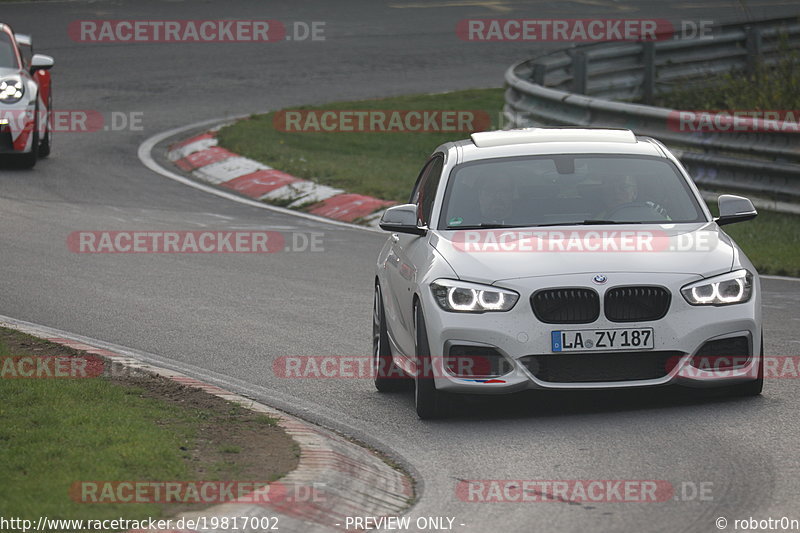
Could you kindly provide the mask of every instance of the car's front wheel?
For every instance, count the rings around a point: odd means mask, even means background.
[[[39,113],[37,107],[34,112],[34,122],[32,136],[31,150],[30,152],[18,155],[18,162],[20,167],[25,168],[33,168],[38,160],[39,154],[39,143],[40,145],[38,130],[38,117]]]
[[[423,313],[420,304],[416,303],[414,307],[415,351],[416,361],[415,384],[415,399],[416,411],[420,419],[428,419],[444,417],[448,412],[448,398],[446,394],[436,389],[434,377],[435,373],[430,352],[426,327]]]
[[[376,280],[374,295],[373,320],[373,362],[372,366],[375,386],[379,392],[388,392],[408,389],[411,381],[400,368],[394,363],[389,345],[388,334],[385,318],[380,284]]]
[[[52,94],[48,99],[48,112],[49,116],[46,122],[44,138],[41,141],[39,145],[39,157],[44,158],[50,155],[52,143],[52,133],[51,129],[52,115]]]

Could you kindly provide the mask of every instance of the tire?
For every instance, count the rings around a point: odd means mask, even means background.
[[[764,364],[763,331],[760,352],[761,356],[759,360],[757,377],[755,380],[731,386],[725,391],[729,396],[738,397],[749,397],[761,395],[763,389],[764,375]]]
[[[52,133],[50,125],[50,120],[48,120],[46,126],[46,130],[45,134],[44,139],[42,139],[39,145],[39,152],[38,154],[40,158],[45,158],[50,155],[52,142]],[[52,117],[52,96],[50,96],[48,100],[48,111]]]
[[[433,374],[435,374],[432,365],[426,327],[423,313],[420,305],[416,303],[414,307],[415,351],[417,370],[415,374],[415,401],[416,411],[420,419],[432,419],[445,417],[449,410],[447,394],[436,389]]]
[[[372,367],[375,387],[380,392],[390,392],[410,389],[411,381],[394,362],[389,345],[388,335],[380,286],[376,281],[374,295],[373,318],[373,352]]]
[[[38,107],[36,107],[34,115],[34,126],[32,135],[33,135],[31,146],[31,152],[17,155],[17,162],[20,167],[29,169],[34,167],[38,159],[39,151],[38,119]]]

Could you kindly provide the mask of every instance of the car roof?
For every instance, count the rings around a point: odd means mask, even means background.
[[[468,139],[453,143],[459,150],[459,163],[494,158],[533,155],[568,154],[614,154],[652,156],[666,158],[666,154],[658,142],[648,137],[637,136],[630,130],[625,129],[577,128],[561,127],[557,128],[529,128],[475,133]]]

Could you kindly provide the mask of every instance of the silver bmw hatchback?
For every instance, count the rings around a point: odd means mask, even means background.
[[[529,389],[597,389],[681,385],[697,387],[720,386],[735,395],[760,395],[763,383],[763,349],[759,276],[749,259],[720,226],[753,218],[758,214],[749,199],[731,195],[719,196],[719,217],[713,218],[685,169],[662,143],[627,130],[559,128],[528,129],[475,133],[469,139],[438,146],[421,171],[408,203],[387,209],[379,224],[391,234],[377,259],[373,321],[373,374],[378,391],[396,390],[413,384],[419,418],[443,417],[456,394],[504,394]]]

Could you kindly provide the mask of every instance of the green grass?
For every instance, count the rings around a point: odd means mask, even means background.
[[[400,202],[406,201],[415,180],[427,157],[440,144],[469,137],[467,132],[402,132],[382,133],[354,132],[330,133],[302,132],[284,133],[273,128],[274,113],[255,116],[224,128],[218,134],[220,145],[232,151],[264,163],[296,176],[357,193]],[[482,89],[431,95],[419,95],[299,107],[290,109],[387,110],[482,110],[488,112],[495,128],[503,105],[503,89]]]
[[[723,227],[724,231],[730,235],[744,251],[760,273],[800,277],[800,215],[796,215],[759,210],[759,216],[755,220],[728,225]],[[716,213],[716,205],[710,204],[712,212]]]
[[[236,454],[241,453],[241,449],[239,446],[231,445],[226,445],[219,448],[222,453],[232,454]]]
[[[202,409],[144,396],[145,390],[134,386],[119,384],[105,378],[88,379],[0,379],[0,499],[5,510],[17,517],[34,520],[41,516],[57,519],[110,519],[122,517],[131,520],[174,515],[174,504],[118,503],[89,504],[73,500],[69,488],[80,481],[167,480],[172,481],[188,481],[196,478],[190,467],[191,452],[202,429],[214,415]],[[237,471],[236,464],[217,464],[204,479],[221,479]],[[13,350],[0,337],[0,356],[26,355]],[[274,425],[276,420],[262,415],[257,422],[263,425]],[[20,333],[2,331],[6,338],[28,338]],[[223,446],[225,453],[236,454],[241,450],[236,446]],[[46,341],[30,340],[40,346],[47,345]],[[243,409],[234,405],[231,409]]]
[[[259,414],[254,418],[254,422],[258,424],[270,427],[274,427],[278,425],[278,419],[263,414]]]
[[[104,379],[60,380],[6,380],[0,381],[0,480],[0,500],[19,517],[34,518],[43,515],[53,518],[113,518],[122,516],[128,519],[162,516],[162,507],[157,504],[112,504],[94,505],[76,502],[69,497],[70,486],[78,481],[134,480],[189,480],[190,476],[183,460],[184,448],[194,439],[198,417],[192,410],[177,409],[167,403],[140,397],[137,389],[118,386]]]
[[[755,72],[749,75],[738,71],[731,72],[705,79],[700,87],[695,84],[686,84],[682,87],[675,87],[670,92],[659,95],[655,102],[657,106],[686,110],[796,110],[800,109],[800,53],[796,51],[786,51],[780,61],[773,67],[758,65]]]

